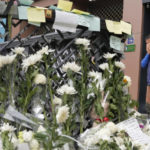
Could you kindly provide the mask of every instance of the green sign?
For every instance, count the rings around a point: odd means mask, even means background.
[[[126,45],[125,53],[126,52],[131,52],[135,51],[135,44],[131,45]]]

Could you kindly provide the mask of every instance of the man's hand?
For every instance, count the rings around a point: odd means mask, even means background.
[[[146,50],[149,55],[150,53],[150,43],[147,43],[146,46]]]

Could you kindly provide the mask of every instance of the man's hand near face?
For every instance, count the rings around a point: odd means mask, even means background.
[[[146,40],[146,50],[149,55],[150,53],[150,39]]]

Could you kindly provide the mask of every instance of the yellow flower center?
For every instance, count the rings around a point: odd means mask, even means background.
[[[125,83],[128,83],[127,79],[123,79],[124,84]]]

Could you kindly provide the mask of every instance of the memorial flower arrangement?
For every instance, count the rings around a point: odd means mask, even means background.
[[[104,54],[103,59],[105,59],[104,63],[99,65],[99,69],[97,71],[92,69],[89,62],[90,58],[90,41],[87,39],[76,39],[74,45],[79,56],[74,61],[65,62],[60,68],[65,77],[64,79],[54,74],[54,64],[56,61],[52,55],[55,51],[46,46],[32,54],[26,53],[24,48],[20,47],[15,48],[8,54],[4,56],[0,54],[0,113],[3,119],[1,121],[1,137],[3,150],[13,150],[23,144],[33,150],[49,150],[53,149],[58,150],[71,141],[75,141],[83,148],[81,143],[76,141],[80,134],[84,133],[84,130],[92,126],[93,123],[96,119],[99,123],[111,120],[118,122],[127,118],[128,114],[127,109],[130,105],[133,108],[134,104],[129,95],[125,90],[127,90],[131,84],[131,79],[123,74],[123,70],[126,66],[121,62],[115,60],[117,53],[108,53]],[[98,137],[96,145],[102,147],[104,150],[106,147],[113,147],[118,148],[117,142],[114,137],[124,135],[124,143],[125,147],[132,147],[128,138],[125,138],[125,132],[117,133],[114,123],[109,123],[105,125],[113,131],[100,130],[101,134],[94,135],[92,141],[94,142],[94,136]],[[38,129],[43,125],[41,133]],[[55,83],[59,83],[57,87],[56,88]],[[89,138],[85,143],[89,140],[89,144],[91,142]],[[108,105],[106,111],[106,103]]]
[[[125,65],[120,61],[116,61],[115,56],[117,55],[108,53],[106,54],[105,53],[103,57],[104,57],[106,62],[102,64],[99,65],[100,69],[104,70],[103,71],[103,77],[107,79],[105,89],[105,91],[109,91],[109,95],[108,95],[107,99],[109,103],[109,107],[108,114],[109,118],[115,119],[115,120],[119,122],[128,118],[129,117],[128,108],[132,108],[137,105],[136,101],[132,100],[128,91],[129,91],[129,87],[131,86],[131,78],[128,76],[124,75],[124,73]]]

